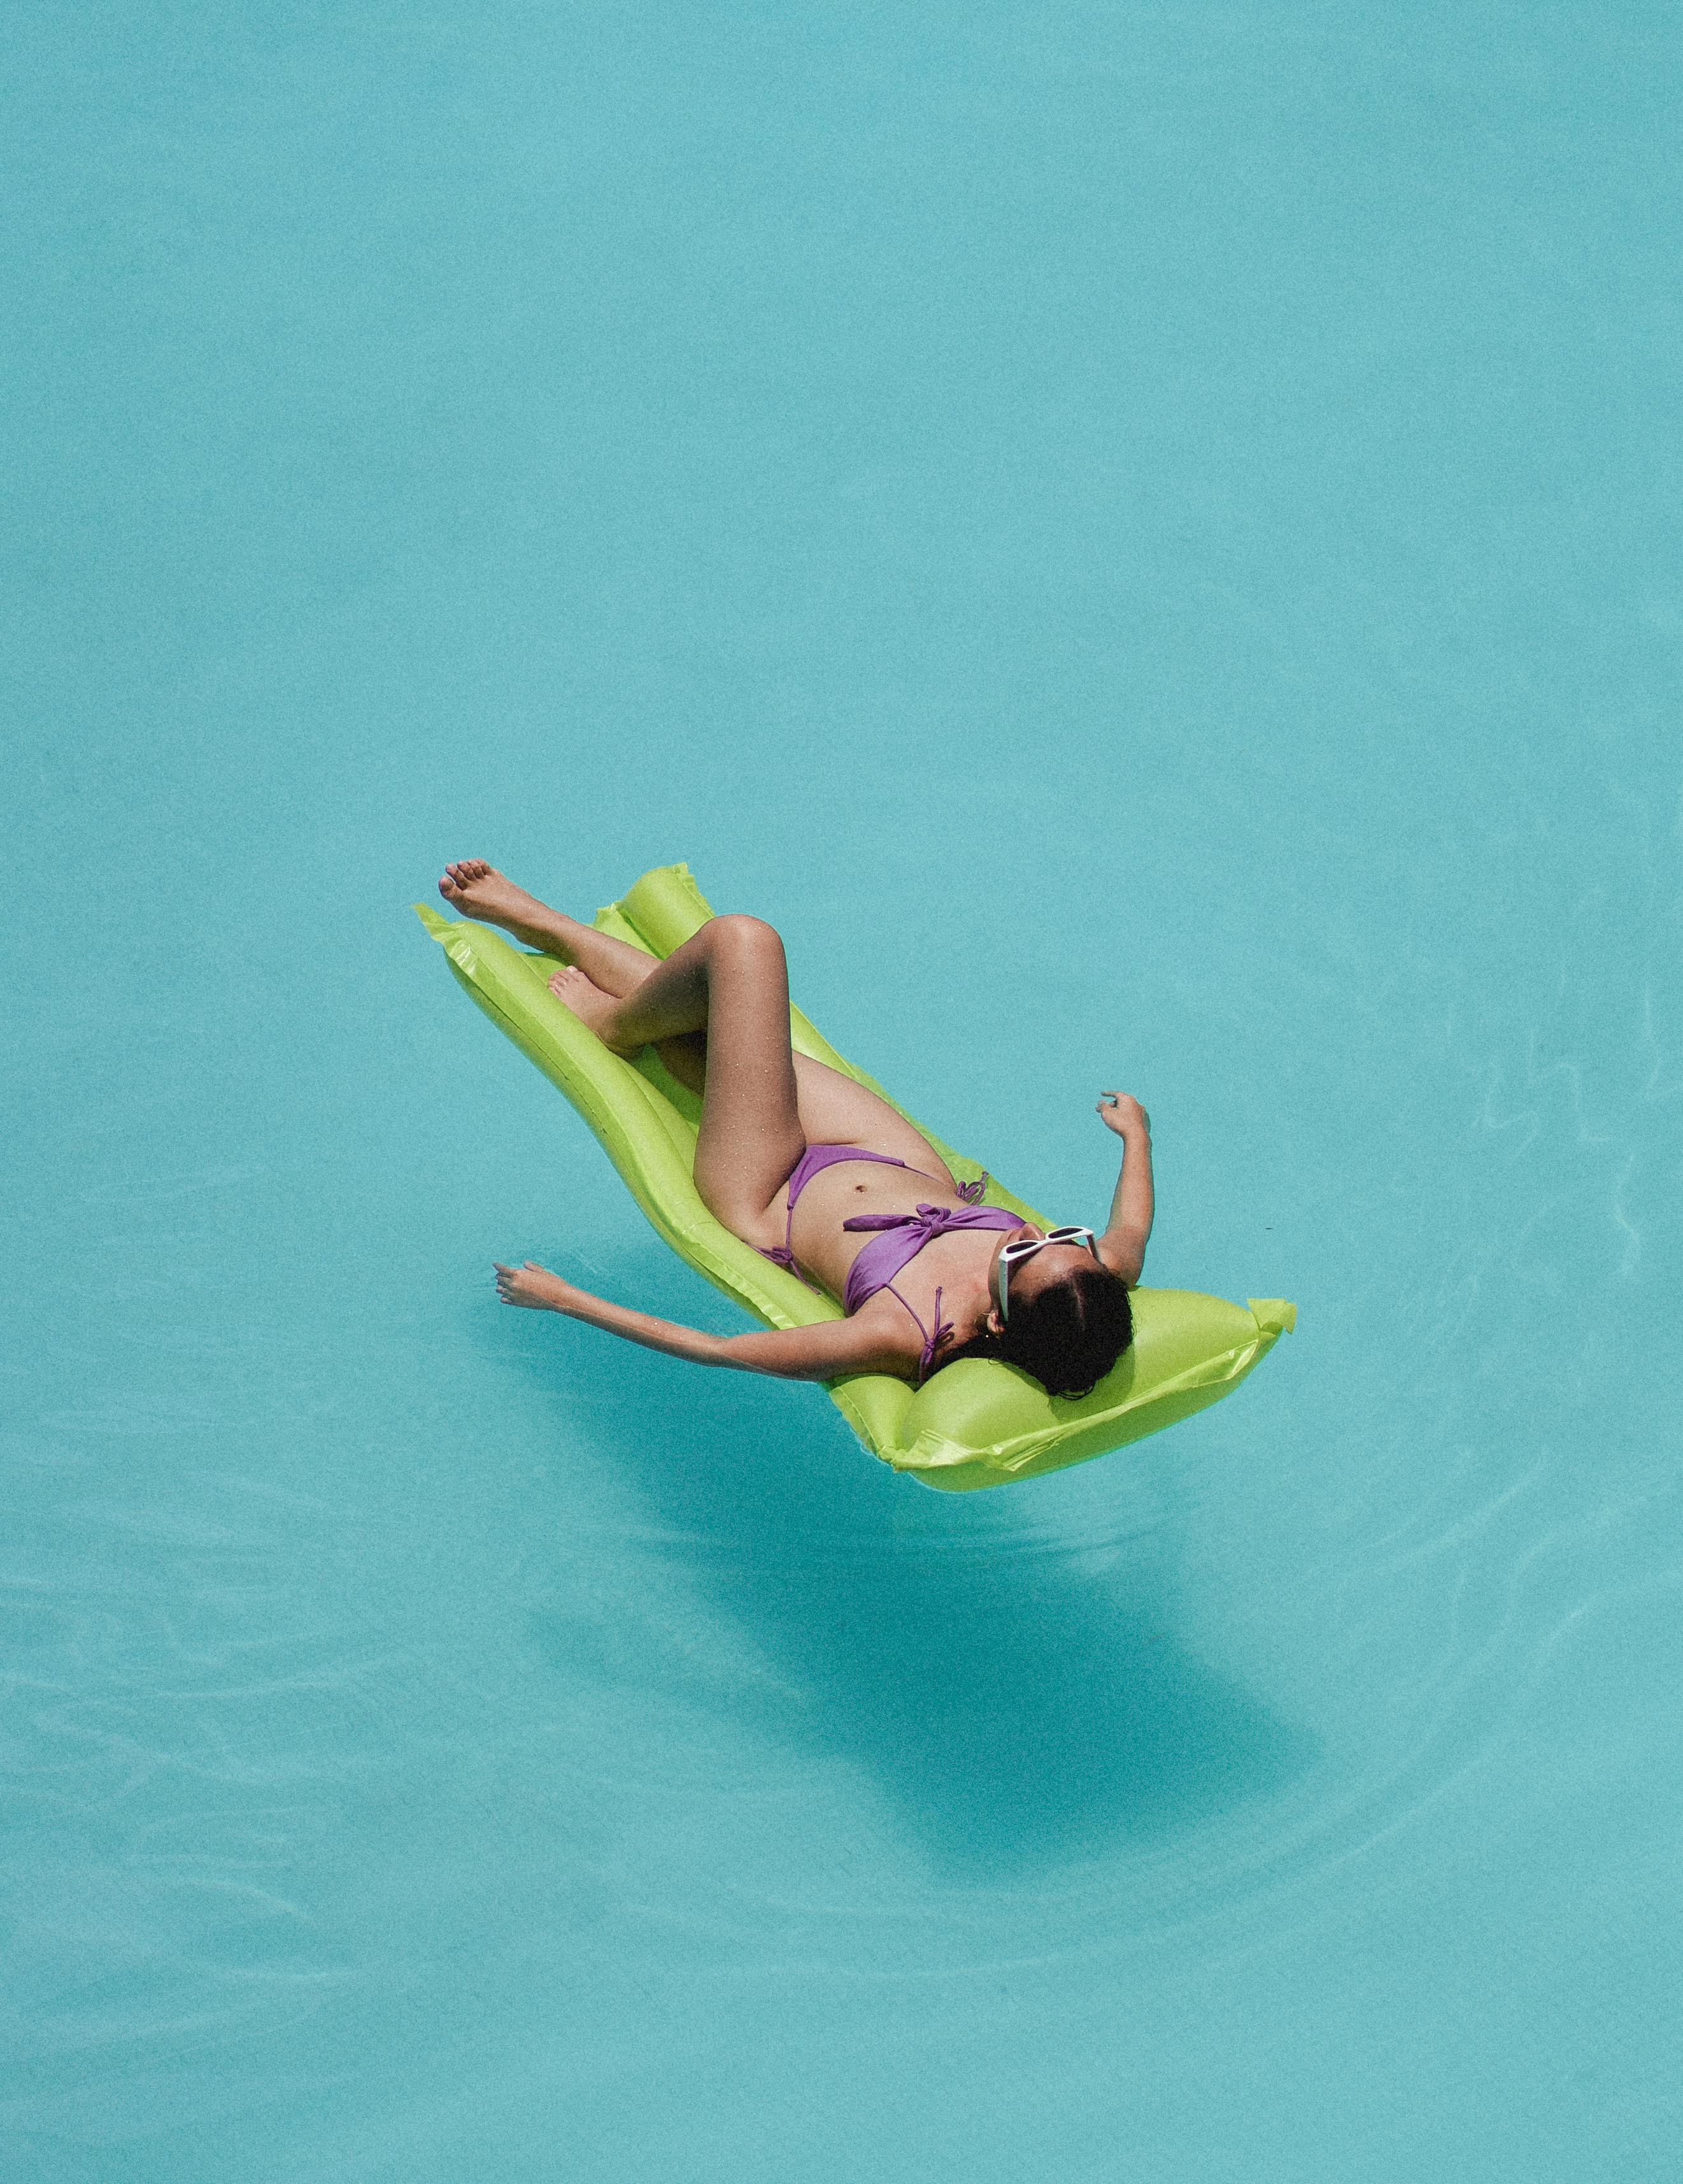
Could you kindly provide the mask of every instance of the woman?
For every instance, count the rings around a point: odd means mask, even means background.
[[[602,1300],[534,1264],[497,1268],[498,1294],[508,1304],[558,1312],[677,1357],[789,1378],[827,1381],[853,1373],[888,1373],[916,1383],[960,1357],[999,1357],[1030,1373],[1054,1395],[1084,1395],[1112,1367],[1132,1338],[1128,1289],[1139,1281],[1154,1212],[1148,1117],[1131,1095],[1104,1094],[1098,1112],[1125,1145],[1106,1230],[1041,1230],[1007,1212],[976,1205],[979,1184],[961,1189],[922,1133],[874,1093],[825,1066],[792,1052],[785,951],[774,928],[751,916],[716,916],[663,962],[549,908],[479,860],[449,864],[438,889],[465,916],[496,925],[562,963],[548,983],[566,1006],[618,1054],[654,1045],[672,1074],[702,1096],[694,1180],[705,1205],[734,1234],[843,1301],[845,1318],[787,1330],[716,1336]]]

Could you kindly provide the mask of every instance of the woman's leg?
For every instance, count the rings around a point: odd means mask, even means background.
[[[694,1168],[698,1191],[716,1218],[750,1241],[764,1230],[766,1213],[805,1150],[790,1034],[787,968],[783,944],[773,928],[755,917],[727,916],[712,919],[621,998],[603,994],[582,970],[560,973],[550,983],[561,997],[610,1047],[623,1053],[705,1034],[704,1106]]]
[[[779,1118],[772,1136],[793,1150],[749,1217],[750,1225],[778,1192],[807,1141],[853,1143],[903,1159],[914,1169],[939,1179],[945,1167],[920,1132],[872,1091],[820,1063],[789,1055],[786,966],[776,933],[754,919],[715,919],[665,962],[549,908],[481,860],[450,864],[439,884],[445,900],[471,917],[503,927],[528,944],[577,967],[582,981],[563,972],[549,982],[562,1000],[613,1045],[627,1046],[627,1026],[600,1022],[604,998],[622,1001],[686,960],[703,939],[721,927],[756,927],[776,944],[777,994],[765,1017],[772,1052],[782,1051],[794,1075],[793,1132]],[[725,1224],[744,1233],[723,1206],[738,1202],[730,1181],[734,1162],[733,1117],[740,1106],[732,1086],[719,1101],[709,1070],[711,989],[704,978],[690,983],[677,1019],[692,1027],[652,1039],[672,1076],[704,1098],[703,1123],[695,1171],[704,1199]],[[752,1160],[743,1199],[752,1201],[762,1169]],[[715,1204],[703,1175],[717,1178],[721,1201]],[[633,1027],[629,1051],[650,1037]],[[784,1153],[778,1150],[765,1165],[776,1169]]]
[[[438,888],[446,900],[474,919],[503,927],[527,945],[581,969],[594,985],[612,996],[623,997],[651,972],[660,961],[645,951],[553,910],[480,859],[449,864]],[[658,1043],[661,1059],[673,1077],[699,1095],[703,1090],[705,1064],[705,1035],[696,1034]]]
[[[481,860],[469,860],[448,865],[438,890],[447,901],[471,918],[502,927],[530,947],[582,968],[593,983],[616,996],[625,994],[655,967],[658,958],[550,908]]]

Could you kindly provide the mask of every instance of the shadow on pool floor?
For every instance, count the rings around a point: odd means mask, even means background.
[[[979,1496],[942,1496],[892,1474],[856,1447],[819,1393],[741,1376],[699,1373],[640,1351],[610,1351],[594,1340],[559,1359],[552,1347],[516,1346],[528,1368],[569,1410],[569,1423],[636,1491],[693,1587],[780,1670],[774,1680],[748,1680],[731,1704],[744,1727],[855,1764],[878,1784],[933,1860],[968,1879],[1035,1859],[1055,1866],[1101,1852],[1118,1838],[1167,1840],[1251,1801],[1278,1793],[1315,1762],[1317,1742],[1193,1656],[1175,1637],[1162,1571],[1162,1538],[1126,1540],[1095,1568],[1078,1537],[1048,1539],[1040,1496],[1058,1493],[1057,1479]],[[572,1660],[578,1624],[564,1613],[538,1618],[538,1640],[557,1669]]]

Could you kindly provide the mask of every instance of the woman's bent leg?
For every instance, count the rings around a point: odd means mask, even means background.
[[[789,1035],[787,972],[781,940],[761,920],[734,916],[713,919],[664,962],[546,905],[481,859],[450,863],[438,886],[446,900],[471,917],[502,927],[525,944],[577,968],[595,989],[621,1005],[599,1020],[594,1006],[588,1013],[608,1044],[628,1052],[653,1043],[672,1075],[704,1098],[695,1169],[698,1188],[711,1211],[738,1232],[757,1224],[805,1149]]]
[[[694,1170],[697,1190],[711,1212],[735,1233],[751,1238],[805,1149],[792,1049],[786,961],[781,939],[772,927],[751,916],[715,917],[608,1010],[597,1027],[608,1044],[622,1052],[705,1033],[705,1089]]]

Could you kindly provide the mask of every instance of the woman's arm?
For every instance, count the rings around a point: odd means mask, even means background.
[[[908,1378],[916,1367],[916,1356],[887,1346],[883,1331],[851,1318],[795,1329],[720,1336],[662,1319],[594,1295],[529,1261],[518,1268],[497,1264],[497,1290],[503,1302],[527,1308],[552,1310],[656,1351],[691,1362],[798,1379],[824,1381],[855,1373],[884,1372]]]
[[[1100,1253],[1106,1264],[1131,1287],[1139,1282],[1154,1217],[1154,1195],[1149,1115],[1135,1098],[1125,1093],[1112,1092],[1102,1095],[1098,1111],[1106,1127],[1123,1139],[1123,1166],[1115,1190],[1105,1234],[1099,1240]]]

